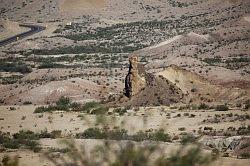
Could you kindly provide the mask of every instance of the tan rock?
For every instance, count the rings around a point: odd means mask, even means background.
[[[145,88],[146,83],[145,78],[145,71],[143,65],[139,64],[138,61],[138,57],[136,56],[131,56],[129,59],[129,71],[125,79],[125,86],[124,93],[127,97],[131,98],[130,97],[135,95],[140,92],[143,88]]]

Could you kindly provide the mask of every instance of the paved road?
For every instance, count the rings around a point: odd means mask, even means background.
[[[11,43],[24,38],[39,32],[44,30],[47,28],[43,26],[33,25],[18,25],[20,26],[28,28],[30,28],[30,30],[28,31],[14,36],[3,40],[1,41],[0,42],[0,46],[3,46]]]

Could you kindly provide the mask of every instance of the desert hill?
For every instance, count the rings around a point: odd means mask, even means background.
[[[214,102],[225,103],[229,102],[230,103],[234,103],[234,104],[238,102],[241,103],[245,101],[249,98],[249,94],[245,90],[237,88],[228,88],[224,87],[221,85],[217,85],[212,83],[195,73],[190,72],[181,68],[177,66],[172,65],[165,70],[161,72],[157,73],[157,75],[162,76],[168,80],[173,83],[179,88],[181,89],[183,93],[188,95],[190,99],[191,102],[197,102],[195,103],[206,102]]]
[[[125,159],[132,165],[157,165],[146,161],[151,160],[148,156],[153,148],[158,151],[152,154],[152,159],[156,159],[158,154],[164,155],[156,162],[160,165],[180,165],[179,161],[188,165],[185,159],[193,162],[189,165],[208,165],[206,158],[201,157],[199,151],[218,159],[212,166],[249,166],[250,150],[250,44],[250,0],[244,0],[0,0],[0,38],[10,37],[22,31],[20,24],[30,24],[46,27],[44,30],[0,47],[0,165],[6,165],[9,156],[19,160],[21,165],[38,165],[55,166],[53,162],[44,157],[47,153],[53,159],[61,161],[56,165],[78,165],[84,161],[97,163],[90,165],[109,165],[106,161]],[[77,163],[61,164],[70,158],[74,156],[72,161],[79,156],[84,157]],[[75,141],[68,147],[58,143],[65,139]],[[173,164],[164,164],[164,161],[173,161]],[[124,145],[134,143],[132,148]],[[189,152],[185,147],[195,148]],[[144,160],[142,164],[138,163],[140,159]],[[76,154],[79,146],[80,154]],[[200,162],[195,164],[192,159]],[[113,152],[117,158],[113,157]]]
[[[137,67],[139,62],[132,59],[138,59],[133,56],[130,59],[130,69],[126,78],[125,89],[126,94],[129,99],[126,103],[126,105],[139,106],[166,105],[177,103],[196,104],[203,103],[218,104],[230,104],[234,106],[238,103],[245,103],[249,98],[249,93],[243,89],[235,88],[226,88],[221,85],[217,85],[210,82],[201,76],[195,73],[186,70],[174,65],[169,66],[164,70],[155,74],[149,73],[145,70],[142,75],[138,73],[141,73]],[[140,80],[145,80],[144,82]]]

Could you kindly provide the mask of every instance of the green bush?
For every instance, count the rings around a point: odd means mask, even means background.
[[[81,104],[74,102],[70,104],[70,107],[72,111],[80,111],[81,109]]]
[[[95,108],[100,106],[100,103],[99,103],[92,101],[93,102],[88,102],[83,105],[81,109],[82,111],[87,112],[89,113],[91,110]]]
[[[59,99],[56,103],[56,109],[59,110],[68,111],[70,107],[71,102],[69,98],[67,97],[63,97],[63,96],[60,98]]]
[[[186,135],[182,135],[181,139],[180,143],[181,141],[181,144],[185,144],[183,145],[190,143],[192,143],[196,142],[196,137],[195,139],[194,135],[190,134],[184,134]]]
[[[199,110],[203,109],[206,110],[210,108],[209,105],[205,104],[206,103],[201,103],[198,107]]]
[[[127,112],[127,108],[115,108],[113,112],[117,113],[122,116],[123,115]]]
[[[171,138],[169,134],[165,133],[163,129],[159,129],[161,130],[158,130],[154,132],[149,134],[149,136],[150,140],[155,141],[170,142],[171,142]]]
[[[114,130],[111,130],[107,132],[107,135],[108,139],[117,140],[128,140],[128,137],[127,130],[123,129],[120,130],[118,129]]]
[[[42,62],[38,67],[40,69],[55,68],[66,68],[66,66],[62,64],[54,63],[50,61],[44,61],[46,62]]]
[[[97,114],[95,115],[106,114],[109,110],[109,108],[104,106],[99,106],[101,107],[96,108],[91,111],[91,114]]]
[[[56,111],[56,108],[53,106],[40,106],[42,107],[37,107],[34,112],[35,113],[42,113]]]
[[[54,139],[59,138],[62,136],[62,131],[60,130],[54,130],[50,132],[49,133],[47,129],[46,129],[42,131],[38,134],[39,138],[50,138]]]
[[[105,132],[101,129],[97,128],[90,128],[86,130],[82,133],[80,133],[76,134],[76,138],[80,138],[83,139],[81,138],[90,139],[103,139],[107,138],[107,136]]]
[[[9,72],[19,72],[23,74],[32,72],[32,69],[28,66],[22,62],[11,62],[13,63],[7,62],[3,60],[4,61],[0,61],[0,71]]]
[[[37,152],[41,150],[41,148],[39,144],[36,140],[40,139],[39,138],[39,135],[34,133],[34,132],[28,130],[26,131],[23,130],[19,132],[14,134],[13,134],[12,138],[11,136],[4,133],[0,133],[0,144],[5,148],[14,149],[18,149],[22,147],[23,148],[29,149],[35,152]]]
[[[76,138],[81,139],[100,139],[119,140],[130,140],[140,142],[146,140],[156,141],[169,142],[171,141],[171,138],[169,134],[164,133],[164,130],[157,130],[153,132],[146,132],[140,131],[133,135],[128,135],[127,133],[128,131],[124,129],[119,129],[111,130],[95,128],[89,128],[82,133],[78,133],[76,134]]]
[[[33,131],[27,130],[22,130],[17,133],[13,134],[13,138],[15,139],[22,140],[26,139],[33,140],[38,140],[39,139],[39,135],[35,134]]]
[[[227,105],[218,105],[215,107],[215,111],[228,111],[229,109]]]
[[[6,138],[2,144],[3,147],[10,149],[19,149],[20,148],[20,144],[19,144],[18,140],[13,140],[15,139],[8,138],[7,140]]]

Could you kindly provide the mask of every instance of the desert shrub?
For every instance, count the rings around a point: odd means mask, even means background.
[[[47,129],[42,130],[39,134],[39,138],[51,138],[51,133],[49,133]]]
[[[56,108],[53,106],[40,106],[42,107],[37,107],[34,112],[35,113],[42,113],[56,111]]]
[[[181,136],[181,142],[180,140],[181,144],[185,144],[183,145],[190,143],[194,143],[196,140],[195,136],[191,134],[186,134]]]
[[[193,118],[197,115],[194,114],[190,114],[189,118]]]
[[[79,111],[81,109],[81,105],[77,103],[71,103],[70,99],[68,97],[64,97],[62,96],[56,103],[56,105],[52,105],[46,106],[37,107],[34,112],[35,113],[40,113],[56,111],[58,110],[63,111],[71,111],[69,110],[75,111]]]
[[[61,96],[63,97],[60,97],[58,101],[56,103],[56,109],[59,110],[68,111],[70,107],[70,105],[71,103],[69,98],[67,97]]]
[[[11,139],[10,135],[5,133],[2,133],[1,131],[0,136],[0,143],[4,148],[13,149],[18,149],[20,146],[17,141],[18,140],[15,140]]]
[[[215,107],[215,111],[228,111],[229,109],[227,105],[218,105]]]
[[[62,136],[62,131],[60,130],[53,130],[52,132],[51,130],[50,137],[50,138],[54,139],[59,138]]]
[[[238,158],[245,159],[249,159],[250,157],[250,153],[248,152],[244,152],[242,153],[238,156],[236,157]]]
[[[23,76],[17,75],[13,75],[6,77],[1,77],[0,75],[0,83],[4,85],[17,83]]]
[[[249,135],[250,133],[250,126],[249,124],[246,128],[246,126],[242,126],[238,128],[237,133],[239,135]]]
[[[13,149],[19,149],[20,147],[20,145],[18,141],[10,138],[6,138],[2,144],[2,145],[4,148]]]
[[[212,65],[216,64],[217,63],[221,63],[222,61],[223,60],[219,57],[216,57],[212,58],[206,58],[205,57],[204,62],[209,64]]]
[[[93,114],[104,114],[108,112],[109,108],[99,103],[95,102],[89,102],[85,104],[82,106],[81,104],[74,102],[72,103],[69,98],[65,97],[61,97],[56,103],[56,105],[52,105],[46,106],[37,107],[34,112],[35,113],[39,113],[50,112],[59,110],[62,111],[81,111]]]
[[[146,140],[156,141],[169,142],[171,141],[171,138],[169,134],[166,133],[165,134],[163,129],[157,130],[153,132],[146,132],[140,131],[133,135],[129,135],[127,134],[127,130],[123,129],[117,129],[111,130],[95,128],[89,128],[82,133],[78,133],[76,134],[76,138],[87,139],[99,139],[118,140],[130,140],[134,141],[139,142]]]
[[[81,104],[77,103],[78,102],[74,102],[70,104],[70,107],[72,111],[80,111],[81,109]]]
[[[33,131],[27,130],[22,130],[17,133],[13,134],[13,138],[15,139],[22,140],[26,139],[33,140],[38,140],[39,138],[39,136],[35,133]]]
[[[31,68],[22,62],[12,62],[12,63],[4,61],[0,61],[0,71],[9,72],[19,72],[23,74],[28,73],[29,73],[33,70]]]
[[[192,88],[191,91],[192,93],[197,92],[197,89],[196,88]]]
[[[114,129],[116,130],[111,130],[107,132],[108,139],[117,140],[127,140],[128,138],[127,130],[123,129]]]
[[[44,61],[46,62],[42,62],[38,67],[39,69],[54,68],[66,68],[66,66],[62,64],[55,63],[50,61]]]
[[[250,143],[245,143],[241,145],[240,148],[240,149],[244,149],[248,147],[250,147]]]
[[[127,143],[125,147],[119,150],[118,151],[116,155],[115,153],[115,160],[112,164],[111,162],[110,165],[118,165],[116,166],[128,165],[128,163],[135,166],[144,166],[149,165],[150,159],[153,154],[156,150],[156,146],[147,146],[138,148],[137,149],[133,143]]]
[[[180,131],[185,131],[187,129],[184,127],[182,127],[177,129]]]
[[[115,108],[113,112],[116,113],[117,113],[122,116],[127,112],[127,108]]]
[[[33,103],[30,101],[26,101],[22,104],[25,105],[31,105]]]
[[[39,152],[41,149],[40,145],[37,141],[31,140],[24,140],[23,143],[26,147],[26,148],[31,150],[35,152]]]
[[[95,108],[100,106],[100,103],[99,103],[92,101],[93,102],[88,102],[83,105],[81,109],[82,111],[87,112],[89,113],[91,110]]]
[[[204,130],[213,130],[213,127],[210,127],[206,126],[205,125]]]
[[[15,111],[17,109],[14,107],[10,107],[11,112],[12,111]]]
[[[186,146],[182,146],[175,151],[173,151],[168,157],[163,153],[161,148],[157,145],[148,145],[136,146],[133,142],[128,142],[124,144],[119,144],[119,148],[115,150],[112,149],[109,142],[105,142],[103,145],[99,145],[88,155],[84,146],[80,148],[77,147],[75,142],[67,140],[65,140],[64,143],[69,151],[66,155],[62,155],[58,158],[56,158],[48,152],[44,155],[55,165],[60,165],[65,166],[67,165],[84,166],[100,165],[100,163],[106,163],[107,165],[118,166],[124,166],[128,165],[139,166],[148,166],[152,165],[157,166],[164,166],[162,165],[171,166],[192,166],[197,165],[202,166],[209,165],[217,159],[217,155],[214,155],[203,153],[201,147],[197,145],[190,147]],[[156,152],[160,156],[155,157]]]
[[[209,109],[209,105],[205,104],[206,103],[201,103],[198,107],[199,110],[204,109],[205,110]]]
[[[76,138],[79,138],[84,139],[82,138],[89,139],[103,139],[107,138],[107,136],[102,129],[96,128],[90,128],[86,130],[82,133],[78,133],[76,134]]]
[[[0,144],[5,148],[14,149],[18,149],[22,147],[23,148],[29,149],[35,152],[37,152],[41,150],[41,148],[39,144],[36,140],[39,139],[39,136],[33,132],[28,130],[29,131],[25,131],[23,130],[19,132],[14,134],[13,134],[12,138],[11,136],[4,133],[1,133],[0,136]]]
[[[128,139],[127,132],[127,130],[123,129],[119,130],[119,129],[112,130],[108,130],[96,128],[90,128],[79,134],[76,134],[76,138],[94,139],[102,139],[119,140],[124,140]]]
[[[137,132],[137,133],[133,135],[131,139],[137,142],[141,142],[142,141],[150,139],[149,138],[149,137],[148,133],[141,131]]]
[[[106,114],[109,110],[109,108],[104,106],[99,106],[101,107],[96,108],[91,111],[91,114],[95,114],[99,115],[102,114]]]
[[[60,138],[62,134],[62,131],[60,130],[54,130],[50,132],[49,133],[47,129],[44,129],[46,130],[42,130],[38,135],[39,135],[39,138],[52,138],[53,139]]]
[[[248,110],[249,108],[250,110],[250,100],[247,100],[244,104],[244,109]]]
[[[180,147],[175,153],[173,153],[168,157],[160,157],[160,158],[156,160],[156,164],[154,165],[160,166],[164,165],[169,166],[192,166],[197,165],[202,166],[209,165],[218,158],[217,155],[207,155],[202,153],[202,150],[200,146],[198,144],[197,146],[190,148],[189,148],[185,146]]]
[[[161,130],[157,130],[154,132],[149,134],[150,140],[157,141],[167,142],[171,142],[171,138],[169,134],[165,133],[163,129],[159,129]]]

